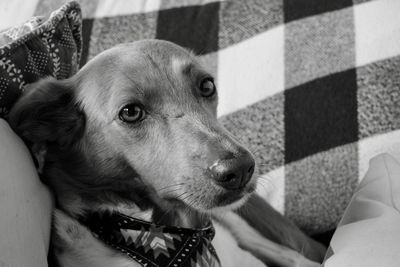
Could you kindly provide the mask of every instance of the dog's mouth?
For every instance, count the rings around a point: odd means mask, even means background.
[[[172,196],[165,197],[166,200],[171,201],[175,203],[179,203],[184,206],[201,212],[209,212],[221,208],[229,210],[237,208],[243,204],[255,190],[256,186],[255,180],[250,181],[245,185],[239,188],[233,189],[227,189],[215,183],[210,179],[191,179],[184,184],[181,189]]]

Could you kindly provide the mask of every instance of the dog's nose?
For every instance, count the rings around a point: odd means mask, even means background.
[[[253,158],[247,151],[242,153],[238,156],[234,158],[230,159],[219,160],[212,165],[209,169],[210,169],[213,175],[214,182],[219,185],[229,190],[233,190],[243,188],[249,181],[254,171],[255,163]]]

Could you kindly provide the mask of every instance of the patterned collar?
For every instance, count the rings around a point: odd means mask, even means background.
[[[220,263],[215,251],[211,243],[215,233],[214,229],[211,223],[205,228],[201,229],[194,229],[174,227],[158,225],[141,220],[118,213],[106,214],[93,213],[81,220],[80,221],[90,229],[95,237],[124,254],[128,256],[143,266],[169,266],[173,267],[180,266],[202,266],[219,267]]]

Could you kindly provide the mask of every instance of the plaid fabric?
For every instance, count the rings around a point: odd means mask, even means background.
[[[215,74],[220,97],[219,114],[222,123],[253,151],[258,161],[261,178],[259,193],[309,233],[315,233],[334,228],[359,181],[365,173],[369,159],[379,151],[400,151],[400,110],[398,106],[400,99],[400,1],[396,0],[233,0],[229,1],[197,0],[156,0],[150,1],[80,0],[84,18],[83,26],[84,40],[82,64],[100,52],[118,43],[129,42],[145,38],[156,38],[169,40],[191,49],[200,55],[203,63]],[[60,6],[64,0],[25,0],[25,10],[30,10],[31,15],[44,15]],[[16,5],[23,0],[12,0]]]

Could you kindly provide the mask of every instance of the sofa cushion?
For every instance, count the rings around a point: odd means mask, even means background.
[[[0,118],[0,168],[1,172],[0,179],[0,212],[1,216],[0,223],[0,266],[48,266],[46,262],[50,236],[51,213],[53,206],[52,196],[47,188],[40,181],[28,149],[20,139],[10,128],[7,122]],[[22,252],[25,256],[20,256]]]
[[[34,82],[40,78],[47,76],[52,76],[58,79],[64,79],[72,75],[77,71],[82,47],[81,34],[81,13],[79,5],[75,2],[70,2],[53,12],[47,20],[42,17],[36,17],[28,21],[24,25],[8,29],[0,33],[0,118],[5,117],[15,102],[23,91],[26,84]]]
[[[388,154],[382,154],[373,158],[370,162],[369,170],[358,187],[349,205],[346,210],[332,239],[330,249],[327,255],[325,267],[344,266],[396,266],[400,261],[400,255],[398,247],[398,243],[400,239],[400,164],[394,157]]]

